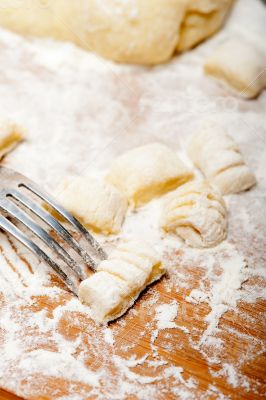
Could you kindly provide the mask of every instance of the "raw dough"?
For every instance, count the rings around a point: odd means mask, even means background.
[[[4,6],[0,8],[0,24],[18,33],[52,37],[72,41],[87,50],[93,51],[107,58],[120,62],[125,62],[145,64],[155,64],[168,61],[176,50],[181,51],[189,49],[219,29],[223,23],[232,4],[233,0],[115,0],[52,0],[32,1],[20,0],[15,7],[14,0],[4,0]]]
[[[195,247],[211,247],[216,245],[226,238],[227,232],[227,213],[225,204],[220,192],[213,188],[207,182],[192,182],[184,185],[173,192],[169,193],[165,198],[161,220],[161,227],[168,232],[173,232],[185,240],[186,244]]]
[[[97,321],[101,323],[106,323],[119,317],[133,304],[141,292],[145,287],[161,277],[165,271],[163,266],[156,252],[147,244],[136,241],[125,241],[120,244],[108,258],[100,263],[98,267],[98,271],[80,284],[79,293],[79,297],[82,302],[89,305],[92,311],[92,317]]]
[[[173,189],[184,183],[193,177],[193,173],[183,164],[174,151],[162,144],[158,143],[153,143],[130,150],[119,157],[113,163],[107,177],[108,181],[122,191],[131,202],[136,205],[140,205],[150,200],[154,197]]]
[[[234,0],[188,0],[186,2],[187,6],[185,15],[184,16],[180,27],[179,38],[177,45],[177,51],[184,51],[189,49],[216,32],[222,25]]]
[[[75,177],[71,178],[68,178],[57,191],[55,195],[59,202],[88,228],[90,228],[97,232],[101,232],[105,234],[111,234],[119,232],[127,210],[127,201],[121,193],[114,187],[98,179],[90,177]]]
[[[207,61],[204,67],[206,73],[215,77],[226,83],[228,85],[240,96],[246,98],[255,98],[266,86],[266,51],[265,53],[249,43],[245,39],[235,38],[231,38],[220,46],[210,57]]]
[[[256,183],[256,178],[245,163],[239,148],[232,138],[219,126],[213,123],[207,123],[201,130],[199,134],[194,136],[189,144],[188,151],[189,155],[195,164],[204,174],[211,184],[215,185],[220,190],[222,194],[231,194],[240,192],[248,189]]]
[[[9,121],[3,121],[5,122],[0,122],[0,160],[10,151],[21,141],[23,140],[24,136],[24,131],[21,127],[14,123]]]

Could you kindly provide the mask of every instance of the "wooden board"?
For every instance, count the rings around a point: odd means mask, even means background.
[[[15,395],[4,390],[0,389],[0,399],[3,400],[15,400],[20,399],[22,398]]]
[[[109,325],[115,338],[113,347],[103,339],[103,329],[99,327],[84,313],[66,310],[60,317],[54,329],[67,342],[74,342],[79,336],[81,340],[75,351],[75,358],[83,352],[84,364],[94,371],[107,366],[109,373],[104,377],[100,392],[108,399],[116,384],[121,384],[121,372],[112,359],[113,354],[127,360],[134,354],[138,360],[147,355],[149,360],[164,360],[167,364],[154,368],[144,363],[131,367],[130,371],[146,378],[151,377],[163,376],[164,371],[169,365],[183,368],[182,381],[178,382],[171,377],[161,379],[159,386],[156,381],[143,386],[157,386],[162,392],[158,395],[158,399],[182,398],[188,394],[193,398],[218,398],[218,394],[210,386],[228,398],[237,399],[260,399],[265,393],[265,373],[266,361],[261,344],[265,338],[265,322],[264,318],[266,305],[264,301],[256,301],[255,305],[241,301],[235,311],[228,312],[220,319],[219,330],[215,336],[223,341],[222,349],[212,349],[207,346],[196,349],[189,341],[198,342],[207,326],[204,319],[210,310],[207,304],[191,304],[185,300],[192,288],[199,287],[199,283],[203,276],[203,270],[197,265],[187,265],[182,263],[182,251],[175,256],[177,261],[175,266],[179,274],[185,273],[189,275],[189,284],[177,293],[173,285],[169,291],[169,277],[164,278],[144,293],[133,309],[118,321]],[[19,307],[21,330],[29,346],[28,351],[40,349],[56,352],[58,347],[54,340],[54,332],[42,333],[35,327],[27,331],[23,326],[29,312],[36,313],[45,310],[48,318],[53,318],[53,313],[60,305],[64,305],[71,299],[71,295],[63,290],[56,296],[35,296],[31,305]],[[28,391],[26,398],[34,400],[51,399],[71,394],[86,393],[88,399],[95,398],[89,385],[51,376],[40,376],[32,371],[24,382],[20,382],[20,390]],[[153,344],[151,338],[154,327],[154,315],[158,304],[168,304],[174,300],[182,306],[175,321],[177,328],[160,330]],[[235,366],[239,378],[249,382],[249,387],[239,381],[235,388],[233,382],[228,381],[228,376],[215,376],[224,363]],[[207,354],[218,357],[220,361],[213,364],[208,361]],[[3,391],[1,395],[3,399],[17,398]],[[136,395],[129,395],[124,398],[132,399],[143,398]],[[172,385],[176,388],[178,395],[172,395]],[[19,372],[14,365],[13,373],[15,377]],[[60,282],[54,277],[54,284],[61,286]],[[253,283],[247,281],[246,285],[260,283],[253,279]],[[252,317],[252,325],[245,322]],[[196,385],[189,383],[192,378]],[[202,351],[206,352],[204,357]]]
[[[234,33],[248,34],[247,30],[266,29],[261,2],[255,0],[251,10],[248,1],[241,0],[224,31],[212,40],[158,68],[141,68],[111,64],[67,44],[25,39],[0,30],[0,117],[9,117],[24,124],[28,130],[27,140],[5,159],[3,164],[18,170],[52,191],[65,176],[108,168],[112,160],[119,154],[135,146],[149,142],[160,141],[177,150],[183,145],[188,135],[197,132],[197,122],[211,116],[231,134],[239,145],[248,164],[257,177],[258,185],[249,192],[226,198],[229,214],[229,229],[228,240],[245,259],[248,267],[241,289],[236,287],[232,293],[236,303],[228,307],[225,297],[219,305],[225,311],[205,343],[200,342],[209,324],[205,317],[210,315],[214,286],[219,280],[223,271],[219,262],[210,266],[208,258],[199,255],[190,258],[186,246],[179,244],[165,255],[169,274],[146,291],[127,314],[109,326],[109,330],[98,326],[91,320],[87,311],[78,304],[53,275],[48,286],[45,278],[49,271],[26,251],[0,232],[0,294],[0,345],[0,398],[7,399],[16,398],[11,392],[30,400],[123,399],[130,400],[201,399],[260,399],[265,397],[265,285],[263,271],[265,267],[266,229],[265,121],[266,105],[265,91],[257,100],[246,101],[231,95],[227,88],[221,86],[203,74],[202,67],[207,56],[226,38]],[[177,304],[177,314],[172,328],[157,330],[156,313],[157,307],[163,304]],[[193,304],[187,298],[195,288],[205,291],[206,298]],[[103,371],[96,389],[89,382],[90,371]],[[145,234],[146,222],[143,226],[139,223]]]

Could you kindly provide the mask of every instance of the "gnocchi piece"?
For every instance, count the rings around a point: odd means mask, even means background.
[[[225,204],[220,192],[210,186],[205,182],[196,182],[188,183],[168,194],[165,199],[161,219],[161,227],[168,232],[173,232],[182,238],[189,246],[194,247],[203,248],[212,247],[217,245],[226,238],[227,232],[227,213]]]
[[[175,188],[184,183],[193,177],[193,173],[187,168],[173,151],[165,145],[158,143],[154,143],[138,147],[127,152],[116,159],[113,163],[107,176],[108,181],[122,191],[131,203],[137,206],[147,202],[153,198]]]
[[[195,164],[202,172],[210,183],[218,188],[222,194],[231,194],[240,192],[248,189],[256,183],[256,178],[245,163],[239,148],[232,138],[219,126],[213,123],[209,123],[201,130],[199,134],[193,137],[188,147],[188,153]]]
[[[90,228],[97,232],[101,232],[105,234],[113,234],[119,232],[127,210],[127,201],[124,197],[118,190],[107,183],[91,177],[75,177],[73,178],[68,178],[57,191],[56,195],[55,195],[60,203],[88,228]]]
[[[126,261],[114,258],[116,259],[112,259],[104,260],[99,266],[97,271],[102,271],[107,272],[114,275],[123,280],[129,283],[132,289],[136,290],[140,287],[145,283],[147,278],[147,274],[142,270],[135,266],[131,263]]]
[[[126,242],[122,242],[110,255],[107,260],[102,261],[99,265],[96,273],[92,275],[81,283],[79,289],[79,297],[82,302],[90,306],[92,311],[92,317],[97,321],[101,323],[106,323],[117,318],[127,311],[127,309],[131,307],[139,295],[146,286],[157,280],[164,274],[165,270],[157,254],[149,245],[136,241],[130,241]]]
[[[141,242],[130,240],[132,241],[125,241],[121,242],[117,248],[112,253],[109,257],[110,260],[115,260],[120,259],[135,265],[138,268],[144,271],[149,278],[146,284],[149,284],[156,280],[160,278],[162,274],[162,265],[159,259],[157,254],[148,244]]]
[[[22,141],[24,137],[24,133],[22,128],[16,124],[9,121],[5,121],[0,123],[0,160],[10,151],[20,142]]]
[[[240,96],[246,98],[255,98],[266,86],[266,73],[265,69],[266,61],[266,54],[265,54],[254,46],[242,39],[236,38],[232,38],[222,44],[208,60],[205,64],[204,69],[206,73],[215,77],[226,83],[228,85]]]
[[[127,299],[130,291],[128,284],[126,282],[115,275],[102,271],[95,273],[81,283],[79,289],[79,298],[81,302],[91,306],[92,316],[97,322],[105,323],[121,315],[126,311],[128,303],[131,299]]]

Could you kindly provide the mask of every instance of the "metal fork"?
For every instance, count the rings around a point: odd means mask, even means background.
[[[66,271],[38,245],[17,226],[16,223],[22,223],[25,228],[36,238],[40,239],[52,252],[55,256],[63,261],[63,265],[72,270],[74,276],[80,280],[87,278],[86,274],[79,264],[73,258],[50,234],[31,218],[25,210],[29,211],[41,220],[55,233],[77,253],[83,260],[88,265],[95,271],[97,267],[97,261],[105,259],[106,255],[104,251],[95,239],[75,217],[59,204],[49,195],[42,190],[33,182],[24,176],[10,169],[4,167],[0,167],[0,228],[10,234],[34,253],[40,259],[49,264],[73,293],[77,295],[77,286]],[[33,199],[32,195],[36,196],[43,203],[45,203],[61,217],[63,217],[74,229],[73,233],[78,233],[88,244],[96,259],[89,254],[63,225],[47,211]]]

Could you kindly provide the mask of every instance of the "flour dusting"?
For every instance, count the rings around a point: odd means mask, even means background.
[[[165,329],[171,329],[176,327],[174,320],[176,318],[178,310],[178,305],[176,301],[173,301],[169,304],[163,304],[159,305],[156,309],[156,313],[155,318],[157,324],[157,328],[158,330]]]
[[[239,145],[246,161],[257,177],[258,185],[248,192],[225,197],[229,213],[229,232],[227,240],[215,248],[202,250],[189,248],[175,236],[166,235],[158,228],[163,198],[157,198],[136,211],[130,210],[120,235],[106,238],[98,234],[98,239],[109,251],[122,236],[148,240],[160,254],[167,269],[166,277],[144,291],[134,306],[123,317],[106,327],[98,326],[90,317],[90,308],[83,305],[66,290],[47,266],[0,231],[0,386],[28,399],[81,400],[85,398],[110,399],[149,399],[160,400],[164,397],[187,399],[228,399],[228,393],[244,398],[262,392],[264,383],[247,372],[262,355],[265,349],[262,300],[266,298],[265,271],[265,219],[266,168],[265,125],[266,91],[253,101],[246,101],[231,96],[215,82],[201,73],[204,61],[219,44],[232,35],[243,35],[261,43],[265,33],[265,10],[261,1],[240,0],[236,5],[224,29],[212,38],[194,49],[173,59],[169,64],[152,68],[118,65],[81,50],[70,44],[47,40],[23,38],[0,29],[0,119],[8,118],[24,126],[28,134],[26,140],[3,160],[3,164],[25,174],[53,193],[65,176],[91,173],[100,179],[116,156],[135,146],[157,141],[167,144],[176,151],[187,166],[192,166],[184,150],[188,137],[197,131],[198,123],[210,115],[228,131]],[[117,0],[116,13],[122,11],[123,1]],[[138,11],[132,0],[132,22]],[[108,1],[102,1],[102,6],[108,8]],[[198,179],[202,179],[201,173],[195,171]]]

